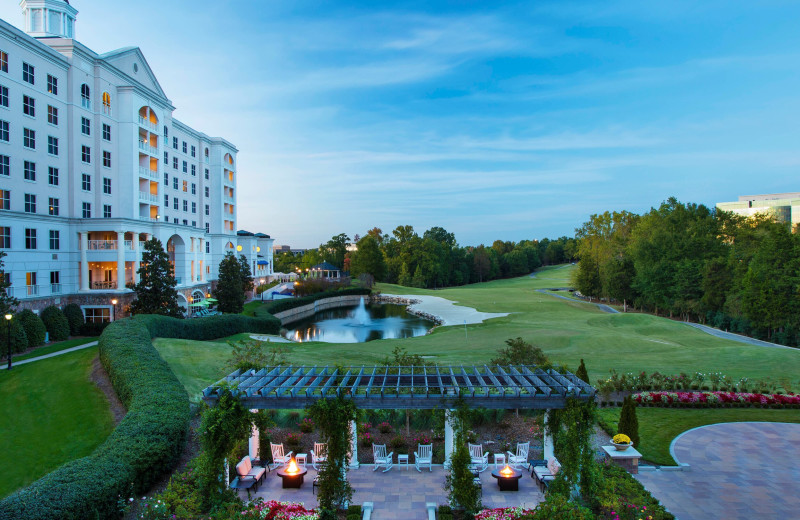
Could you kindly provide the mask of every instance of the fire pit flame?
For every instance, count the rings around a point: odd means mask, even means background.
[[[296,474],[300,471],[297,465],[294,457],[292,457],[286,469],[286,473],[289,474]]]
[[[514,469],[513,471],[507,463],[506,465],[500,472],[500,474],[507,478],[513,476],[514,474]]]

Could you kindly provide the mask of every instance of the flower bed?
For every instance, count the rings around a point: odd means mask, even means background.
[[[667,406],[672,405],[706,407],[726,407],[730,406],[749,407],[783,407],[800,408],[800,395],[794,394],[772,394],[750,393],[720,392],[643,392],[633,395],[634,400],[639,404],[645,406]]]
[[[303,505],[289,502],[281,502],[270,500],[270,501],[258,504],[252,508],[242,512],[242,518],[257,518],[267,520],[319,520],[319,514],[313,510],[306,509]]]

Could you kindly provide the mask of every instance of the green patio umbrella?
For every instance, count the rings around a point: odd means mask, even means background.
[[[216,299],[212,298],[208,298],[204,301],[211,303],[216,303],[219,301]]]

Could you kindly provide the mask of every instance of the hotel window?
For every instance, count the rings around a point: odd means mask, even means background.
[[[168,139],[169,135],[168,127],[166,125],[163,127],[164,133],[164,138],[167,139]]]
[[[205,197],[209,197],[209,187],[205,187],[204,190]]]
[[[191,174],[193,177],[196,176],[196,165],[192,164],[191,167]]]
[[[37,278],[37,272],[26,272],[26,278],[27,294],[30,295],[38,295]]]
[[[178,182],[179,182],[177,177],[173,177],[173,189],[178,190]]]
[[[206,180],[209,180],[209,169],[205,169],[204,176]]]
[[[164,194],[164,207],[167,208],[169,207],[169,196],[168,194]]]
[[[182,151],[185,155],[187,152],[187,143],[184,141],[182,144]]]
[[[8,55],[5,51],[0,51],[0,71],[7,73],[8,71]]]
[[[52,136],[48,136],[48,153],[57,157],[59,153],[59,142],[58,138]]]
[[[9,122],[0,120],[0,141],[9,142],[10,138],[9,131]]]
[[[92,307],[88,307],[83,309],[84,310],[85,320],[88,323],[105,323],[110,322],[110,308]]]
[[[183,173],[187,173],[188,171],[188,166],[187,161],[182,161],[182,171]]]
[[[82,176],[82,190],[85,191],[91,191],[91,177],[89,174],[83,173]]]
[[[205,208],[205,215],[208,216],[209,216],[210,212],[209,204],[208,206],[206,203]]]
[[[107,124],[103,123],[102,126],[102,139],[106,141],[111,141],[111,126]]]
[[[49,230],[49,240],[50,250],[60,250],[60,230]]]
[[[36,138],[35,131],[24,127],[24,136],[23,143],[24,147],[31,149],[35,149],[36,143],[35,144]]]
[[[58,168],[52,167],[48,167],[48,184],[52,186],[59,186],[59,172]]]
[[[10,176],[10,160],[9,156],[4,155],[0,155],[0,175],[6,176]]]
[[[192,221],[191,224],[191,226],[196,228],[197,227],[196,222],[197,221]]]
[[[103,151],[103,166],[109,168],[111,167],[111,152],[107,151]]]
[[[103,205],[103,218],[111,218],[111,205]]]
[[[24,179],[30,181],[36,181],[36,163],[29,161],[24,161]]]
[[[11,227],[0,227],[0,248],[7,249],[11,248]]]
[[[196,185],[197,184],[193,183],[191,185],[191,194],[194,195],[196,194]]]
[[[30,84],[35,84],[35,67],[27,63],[23,62],[23,81],[24,81]]]
[[[182,184],[182,190],[184,193],[188,192],[188,183],[187,181],[183,181]]]
[[[110,115],[111,113],[111,98],[109,93],[107,92],[103,92],[102,96],[102,100],[103,110],[104,114]]]
[[[25,248],[33,250],[37,249],[37,229],[25,228]]]
[[[209,223],[205,223],[205,232],[208,233],[210,232],[210,227]]]
[[[175,224],[179,224],[179,219],[177,218],[173,218],[173,223]]]
[[[178,168],[178,161],[177,157],[173,157],[173,169],[177,170]]]
[[[103,193],[106,194],[110,195],[111,193],[111,179],[109,178],[104,177],[103,180]]]
[[[91,218],[91,203],[86,202],[82,202],[82,218]]]
[[[179,208],[179,200],[176,196],[174,199],[173,197],[173,209],[178,210]]]
[[[191,157],[196,157],[196,148],[195,146],[191,146]]]
[[[9,107],[8,92],[8,88],[0,85],[0,106],[7,107]]]
[[[48,123],[49,123],[56,126],[58,125],[58,109],[55,107],[48,105]]]
[[[173,148],[177,150],[178,148],[178,139],[177,137],[173,137]]]
[[[194,215],[197,211],[196,210],[196,202],[193,201],[191,204],[191,211]]]
[[[168,173],[164,173],[164,184],[165,186],[169,186],[169,175]]]
[[[188,202],[187,200],[183,200],[183,211],[186,212],[188,211]]]
[[[90,90],[87,84],[82,84],[80,88],[81,90],[81,104],[84,108],[91,109],[91,101]]]
[[[91,135],[91,123],[89,119],[82,116],[81,121],[81,132],[82,134],[87,136]]]
[[[183,219],[182,223],[184,226],[188,226],[188,221],[187,219]]]
[[[60,271],[51,271],[50,273],[51,293],[60,293]]]
[[[207,241],[205,243],[206,254],[210,254],[210,243],[211,242]],[[205,225],[208,226],[208,224]]]
[[[31,117],[35,117],[35,99],[27,95],[23,95],[23,113]]]
[[[87,163],[87,164],[91,163],[91,148],[87,146],[83,145],[82,144],[81,150],[81,154],[82,162]]]
[[[165,151],[164,154],[164,164],[167,165],[169,164],[169,156],[168,152]]]
[[[57,78],[49,74],[47,76],[47,88],[48,92],[54,95],[58,95],[58,82]]]
[[[10,210],[10,190],[0,190],[0,210]]]
[[[25,194],[24,199],[25,203],[24,210],[27,213],[36,213],[36,195],[32,194]]]
[[[49,201],[48,207],[49,215],[54,216],[58,216],[59,214],[59,199],[57,198],[50,197],[48,203]]]

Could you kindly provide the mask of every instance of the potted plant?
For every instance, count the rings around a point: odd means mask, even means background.
[[[628,436],[620,433],[613,437],[611,442],[618,451],[623,451],[627,449],[632,446],[632,442]]]

